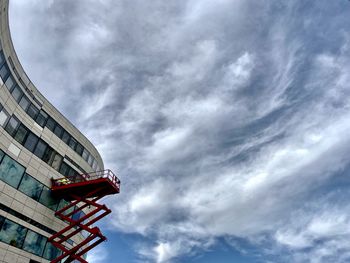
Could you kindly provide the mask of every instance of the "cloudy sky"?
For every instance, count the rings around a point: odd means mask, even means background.
[[[89,254],[90,263],[249,263],[350,262],[350,256],[350,43],[350,2],[345,0],[292,1],[272,0],[98,0],[10,0],[10,22],[14,46],[26,71],[39,90],[95,144],[102,155],[106,166],[117,172],[122,180],[122,193],[104,200],[114,211],[101,225],[109,240]]]

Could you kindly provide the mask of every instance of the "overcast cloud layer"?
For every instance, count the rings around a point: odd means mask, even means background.
[[[181,262],[182,255],[195,255],[214,246],[219,237],[244,254],[244,243],[257,248],[257,261],[262,262],[350,262],[350,254],[349,156],[350,150],[350,37],[349,2],[344,0],[293,1],[213,0],[154,0],[150,1],[110,0],[55,0],[47,1],[11,0],[10,21],[15,48],[29,76],[41,91],[93,141],[103,156],[106,166],[118,172],[122,180],[122,194],[105,200],[115,209],[111,217],[114,231],[144,235],[148,239],[133,246],[142,262],[162,263]],[[94,262],[103,262],[100,256],[106,252],[101,248],[92,255]]]

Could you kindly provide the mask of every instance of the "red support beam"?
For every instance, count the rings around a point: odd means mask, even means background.
[[[92,227],[93,224],[107,215],[112,211],[105,206],[96,202],[107,195],[112,194],[119,193],[120,181],[110,170],[100,172],[53,180],[52,193],[71,202],[54,214],[69,224],[65,227],[49,238],[49,242],[62,251],[61,255],[50,262],[57,263],[63,259],[68,263],[76,260],[82,263],[89,263],[83,259],[83,255],[102,242],[106,240],[98,227]],[[84,240],[70,248],[65,246],[64,242],[83,231],[89,234]],[[73,216],[79,213],[88,206],[95,208],[84,216],[75,220]],[[66,214],[64,213],[72,207],[76,207],[70,212]]]

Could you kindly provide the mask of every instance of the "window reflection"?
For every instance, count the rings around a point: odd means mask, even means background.
[[[51,244],[52,243],[47,242],[44,252],[43,257],[49,260],[52,260],[56,258],[61,255],[61,251],[59,250]]]
[[[6,81],[5,84],[8,90],[11,91],[12,89],[15,85],[16,84],[12,76],[9,76]]]
[[[0,111],[0,125],[3,126],[5,125],[10,116],[9,115],[5,109],[2,109],[1,113]]]
[[[41,194],[43,187],[43,185],[38,181],[32,177],[27,174],[25,174],[22,179],[22,180],[18,189],[25,194],[30,197],[37,201],[39,198]]]
[[[19,164],[8,156],[6,156],[8,155],[4,156],[3,160],[0,165],[0,179],[7,183],[15,188],[17,188],[20,181],[25,170],[24,167]]]
[[[24,147],[30,151],[33,152],[34,149],[38,141],[38,137],[32,133],[29,133],[29,134],[25,142]]]
[[[18,129],[14,137],[21,145],[25,140],[28,133],[28,129],[23,125],[21,124]]]
[[[48,146],[44,141],[40,140],[39,140],[38,144],[37,144],[35,149],[34,154],[41,159],[43,156],[46,150],[46,149]]]
[[[51,194],[51,192],[49,188],[44,186],[40,197],[39,202],[51,209],[54,210],[56,210],[58,205],[59,200],[55,199]]]
[[[17,102],[19,102],[23,95],[23,91],[21,89],[17,84],[12,91],[12,93],[11,93],[13,97],[16,101]]]
[[[7,219],[4,222],[0,232],[0,241],[2,241],[13,246],[21,248],[20,247],[22,246],[27,230],[26,228],[15,223]]]
[[[23,96],[20,101],[19,104],[21,108],[25,111],[27,111],[28,107],[29,107],[30,103],[29,99],[25,96]]]
[[[5,128],[6,131],[12,136],[13,136],[18,127],[20,123],[18,119],[13,116],[12,116],[8,122]]]
[[[23,249],[31,253],[41,256],[44,250],[47,239],[47,238],[31,230],[28,230],[25,240],[24,239]]]

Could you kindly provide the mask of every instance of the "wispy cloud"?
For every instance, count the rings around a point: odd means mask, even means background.
[[[237,249],[237,240],[245,240],[258,248],[261,256],[274,254],[276,262],[347,262],[349,257],[348,205],[343,201],[348,195],[348,173],[350,98],[348,83],[350,76],[348,3],[344,1],[333,2],[325,1],[307,2],[222,0],[218,1],[73,1],[49,1],[44,3],[12,0],[11,5],[11,26],[16,49],[29,75],[41,90],[88,135],[99,148],[107,166],[119,171],[123,184],[122,193],[117,197],[108,199],[115,212],[112,216],[113,230],[147,236],[144,246],[136,246],[142,260],[163,263],[209,248],[222,236]]]
[[[87,261],[93,263],[100,263],[105,262],[105,261],[108,257],[108,251],[104,248],[103,244],[102,246],[100,245],[93,250],[87,254]]]

